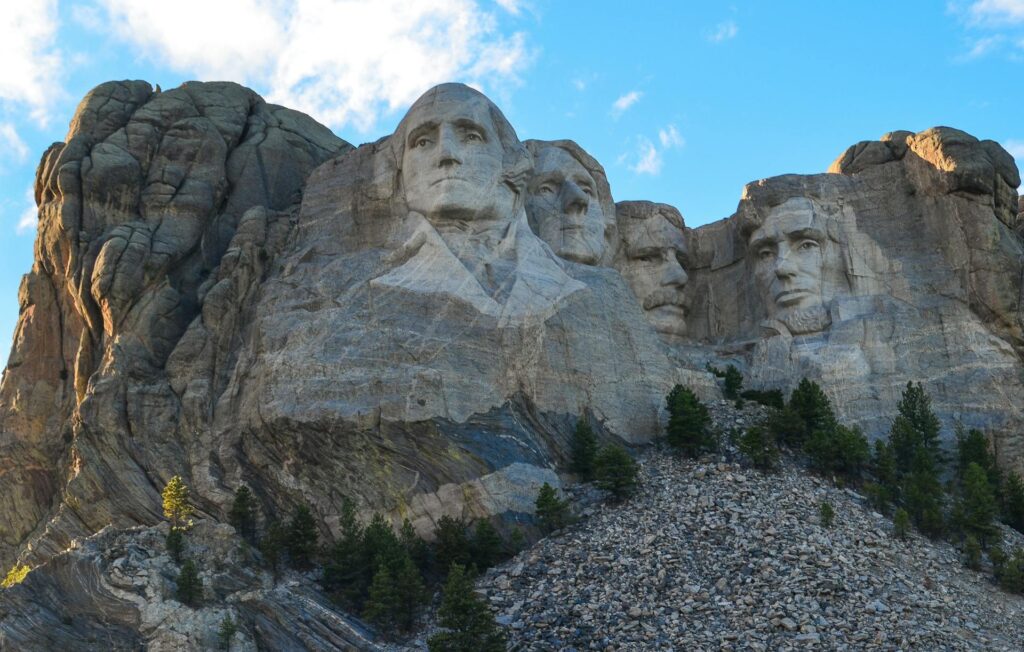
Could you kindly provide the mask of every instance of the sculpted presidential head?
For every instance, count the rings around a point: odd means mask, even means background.
[[[609,248],[608,240],[614,231],[614,207],[603,168],[573,141],[528,141],[527,146],[534,158],[534,169],[527,186],[526,208],[531,228],[544,240],[559,257],[583,264],[594,265],[601,263]]]
[[[683,267],[687,254],[681,215],[671,206],[646,202],[621,202],[616,205],[618,230],[621,239],[620,248],[615,260],[615,266],[627,281],[640,302],[648,321],[663,338],[671,342],[681,340],[686,334],[687,301],[683,291],[689,279]]]
[[[530,165],[529,155],[498,108],[480,92],[462,84],[448,83],[431,88],[415,102],[399,125],[392,140],[400,170],[399,179],[408,210],[422,215],[433,223],[480,221],[509,221],[519,207]]]
[[[813,201],[805,197],[794,197],[768,210],[761,223],[749,236],[749,250],[752,257],[757,285],[768,308],[769,317],[783,323],[792,334],[803,334],[821,331],[829,325],[830,320],[826,306],[829,270],[838,264],[828,233],[826,217]]]

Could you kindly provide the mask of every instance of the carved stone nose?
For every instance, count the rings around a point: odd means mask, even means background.
[[[563,184],[562,191],[562,208],[565,213],[573,215],[581,215],[586,213],[589,203],[589,197],[581,188],[571,181],[567,181]]]

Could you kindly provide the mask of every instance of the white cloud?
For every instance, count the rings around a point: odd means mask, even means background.
[[[508,12],[514,15],[518,15],[522,8],[522,0],[496,0],[496,3]]]
[[[1014,140],[1010,139],[1002,143],[1003,148],[1016,159],[1020,161],[1024,161],[1024,141],[1020,140]]]
[[[966,10],[969,23],[977,25],[1011,25],[1024,23],[1024,0],[975,0]]]
[[[585,80],[577,78],[578,79],[573,79],[571,83],[576,90],[581,92],[585,90],[587,86],[587,82]]]
[[[29,153],[29,149],[18,133],[13,124],[6,122],[0,122],[0,156],[4,156],[10,151],[19,162],[24,162],[27,158]]]
[[[734,21],[730,20],[718,24],[713,31],[707,35],[707,39],[713,43],[719,43],[734,38],[738,32],[738,27]]]
[[[638,146],[636,154],[636,163],[630,166],[630,169],[637,174],[648,174],[654,176],[660,174],[663,162],[661,154],[650,140],[642,137],[638,139]]]
[[[613,115],[617,117],[634,105],[642,96],[641,92],[634,90],[621,96],[613,103],[612,110]]]
[[[665,128],[658,131],[659,140],[663,148],[682,147],[685,145],[685,139],[681,136],[676,128],[672,123]]]
[[[980,38],[976,40],[970,50],[959,57],[959,61],[967,61],[983,57],[990,52],[1004,40],[1002,35],[997,35],[999,34]]]
[[[6,3],[0,15],[0,99],[27,106],[33,119],[41,126],[45,126],[50,118],[54,102],[61,94],[59,81],[62,69],[61,56],[55,48],[55,38],[57,30],[57,0],[24,0],[17,2]]]
[[[203,80],[229,79],[261,88],[269,101],[300,110],[331,126],[353,124],[364,131],[372,128],[380,115],[408,105],[428,88],[440,82],[457,80],[495,90],[519,83],[518,73],[531,62],[525,34],[500,31],[496,15],[480,8],[478,0],[425,0],[413,3],[396,0],[184,0],[168,3],[131,0],[101,0],[115,35],[135,45],[147,57]],[[522,4],[510,1],[501,6],[511,12]]]
[[[21,212],[16,228],[16,234],[21,235],[36,230],[37,222],[37,209],[35,203],[33,186],[29,186],[26,192],[25,196],[28,206]]]

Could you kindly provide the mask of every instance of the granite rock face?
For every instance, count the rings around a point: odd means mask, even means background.
[[[440,85],[420,97],[390,136],[355,149],[304,115],[268,104],[248,89],[229,83],[193,83],[162,93],[143,82],[113,82],[98,87],[82,101],[66,140],[44,153],[36,179],[39,224],[35,264],[21,286],[21,317],[0,390],[0,567],[30,563],[32,605],[62,591],[88,615],[134,602],[108,632],[117,645],[203,646],[203,641],[175,638],[191,621],[164,620],[166,608],[112,591],[104,558],[67,549],[114,544],[101,530],[159,523],[161,490],[172,475],[183,475],[201,517],[222,521],[236,487],[249,485],[265,518],[281,517],[303,502],[310,505],[326,540],[336,534],[342,496],[353,497],[361,510],[408,518],[426,536],[440,516],[530,515],[539,485],[559,485],[575,420],[586,417],[603,440],[641,446],[662,432],[665,394],[678,382],[711,399],[720,393],[705,363],[738,365],[748,387],[790,389],[806,376],[823,384],[844,420],[884,434],[906,381],[922,380],[950,438],[955,420],[990,433],[1004,465],[1023,469],[1024,248],[1016,166],[998,145],[949,128],[894,133],[849,148],[825,174],[769,178],[747,186],[734,216],[691,230],[672,206],[643,201],[614,202],[602,166],[572,141],[521,141],[494,103],[459,83]],[[276,625],[300,614],[291,595],[269,592],[249,616],[266,624],[270,645],[289,645]],[[29,612],[0,602],[0,631],[20,642],[33,618],[64,623],[59,613]]]

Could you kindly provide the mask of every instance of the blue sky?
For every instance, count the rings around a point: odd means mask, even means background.
[[[8,347],[17,317],[17,287],[31,263],[36,220],[30,190],[39,156],[51,142],[62,140],[78,100],[93,86],[110,79],[141,78],[168,89],[190,79],[228,79],[248,85],[271,101],[308,112],[355,145],[391,132],[412,100],[434,83],[452,80],[474,83],[502,107],[522,138],[573,138],[606,166],[615,199],[647,199],[675,204],[691,227],[726,217],[734,210],[745,182],[779,174],[821,172],[849,145],[894,130],[949,125],[1001,143],[1024,165],[1024,0],[962,0],[954,2],[734,2],[571,2],[567,0],[177,0],[173,3],[106,0],[71,2],[24,0],[0,15],[0,347]]]

